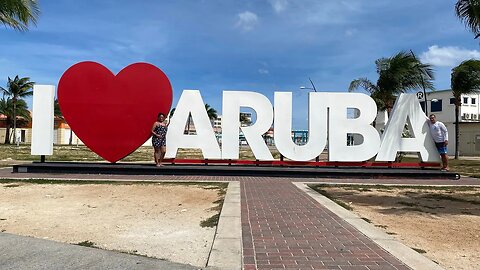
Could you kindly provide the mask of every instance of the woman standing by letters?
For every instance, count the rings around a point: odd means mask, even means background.
[[[163,166],[162,162],[164,158],[166,151],[166,137],[168,126],[165,122],[165,114],[159,113],[157,117],[157,121],[154,124],[151,131],[152,135],[152,144],[154,148],[154,159],[157,167]]]

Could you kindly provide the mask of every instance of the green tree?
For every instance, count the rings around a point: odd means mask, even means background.
[[[397,96],[402,93],[421,88],[434,89],[432,82],[434,78],[433,70],[429,64],[425,64],[418,60],[412,52],[402,51],[389,58],[381,58],[375,61],[378,78],[376,84],[366,78],[361,78],[351,81],[349,88],[349,92],[362,88],[368,92],[375,101],[379,110],[386,110],[390,114]]]
[[[480,0],[458,0],[455,6],[455,12],[457,16],[465,25],[475,36],[476,39],[480,36]]]
[[[24,31],[28,30],[29,25],[32,24],[36,25],[37,19],[40,13],[40,11],[36,0],[0,0],[0,22],[6,26],[20,31]]]
[[[210,120],[210,121],[214,122],[212,121],[214,120],[218,117],[217,112],[215,109],[208,104],[205,104],[205,109]]]
[[[459,109],[461,105],[461,96],[470,94],[475,93],[480,91],[480,60],[475,60],[471,59],[463,62],[452,70],[451,81],[451,87],[454,99],[455,99],[455,124],[456,128],[455,135],[455,159],[458,159],[459,130],[460,130],[459,121]]]
[[[0,101],[0,114],[3,114],[6,118],[6,134],[4,144],[11,144],[11,136],[10,131],[13,126],[14,120],[12,120],[16,117],[21,117],[23,121],[29,122],[31,119],[26,102],[22,99],[17,100],[16,109],[16,114],[14,114],[14,106],[12,98],[7,98],[3,97]]]
[[[34,82],[31,82],[29,77],[19,78],[18,74],[13,80],[9,76],[8,78],[7,89],[0,87],[0,89],[4,91],[4,95],[11,97],[13,105],[13,141],[16,142],[16,110],[17,102],[22,98],[30,96],[33,94],[32,87],[33,89]]]

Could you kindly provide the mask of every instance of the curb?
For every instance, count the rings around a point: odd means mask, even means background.
[[[242,239],[241,216],[241,209],[240,205],[241,201],[240,192],[240,183],[237,181],[233,182],[229,182],[228,188],[225,197],[212,247],[211,253],[206,267],[213,267],[211,268],[230,270],[242,269]]]

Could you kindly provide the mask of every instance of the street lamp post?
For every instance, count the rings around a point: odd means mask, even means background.
[[[304,89],[314,90],[314,92],[317,92],[316,88],[313,82],[309,76],[309,80],[313,88],[309,87],[302,86],[299,88],[303,90]]]
[[[421,82],[424,96],[425,112],[426,116],[428,117],[427,99],[425,84],[424,77],[422,74],[421,78]],[[416,60],[416,57],[413,51],[411,49],[410,51],[414,59]]]

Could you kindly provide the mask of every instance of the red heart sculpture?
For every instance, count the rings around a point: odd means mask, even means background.
[[[134,151],[146,141],[151,135],[151,128],[156,119],[159,111],[167,115],[170,109],[172,101],[172,87],[166,75],[159,68],[147,63],[137,63],[127,66],[116,75],[99,63],[86,61],[78,63],[69,68],[62,76],[58,85],[58,99],[63,116],[71,128],[87,147],[109,162],[115,162],[125,157]]]

